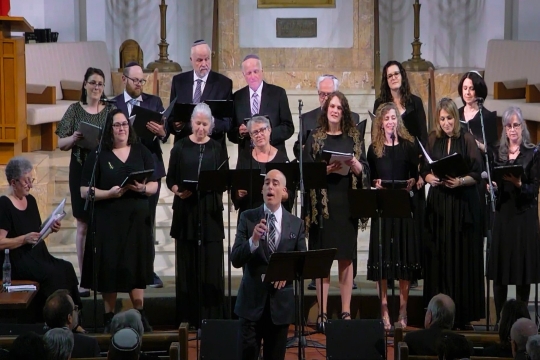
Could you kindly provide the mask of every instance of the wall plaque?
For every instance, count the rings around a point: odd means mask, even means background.
[[[305,7],[314,8],[325,7],[329,7],[336,8],[335,0],[257,0],[257,8],[276,8],[285,7],[300,8]]]
[[[317,18],[276,18],[276,38],[317,38]]]

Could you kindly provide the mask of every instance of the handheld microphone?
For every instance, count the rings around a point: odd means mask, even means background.
[[[104,97],[100,99],[100,102],[106,104],[116,104],[116,100],[112,99],[108,99]]]
[[[481,178],[484,179],[488,180],[486,179],[488,179],[488,175],[486,171],[483,171],[481,174]]]
[[[267,227],[268,230],[269,218],[271,213],[269,209],[265,209],[265,224]],[[262,238],[266,239],[267,233],[266,231],[262,236]]]
[[[480,97],[478,97],[474,99],[473,102],[478,102],[476,103],[482,104],[484,101],[484,99]]]
[[[390,136],[392,141],[395,141],[395,131],[393,131]]]

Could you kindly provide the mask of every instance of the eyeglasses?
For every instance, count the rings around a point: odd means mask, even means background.
[[[400,74],[400,73],[398,70],[397,72],[391,73],[387,75],[388,80],[389,79],[393,79],[391,78],[395,77],[397,78]]]
[[[318,92],[318,94],[319,98],[324,99],[322,98],[326,98],[332,94],[333,93],[322,92]]]
[[[14,180],[22,184],[26,185],[30,185],[34,183],[35,182],[35,178],[26,178],[22,180],[20,179],[18,179]]]
[[[144,79],[138,79],[129,77],[125,75],[124,75],[126,78],[130,80],[136,85],[140,84],[141,85],[145,85],[147,81]]]
[[[98,82],[91,80],[93,81],[88,81],[87,84],[91,85],[93,87],[104,87],[105,84],[101,82],[98,83]]]
[[[129,122],[124,122],[122,123],[114,123],[112,126],[116,129],[124,128],[129,127]]]
[[[250,133],[252,136],[256,136],[260,134],[262,134],[269,128],[267,127],[263,127],[257,130],[255,130]]]
[[[74,305],[73,310],[73,312],[77,312],[79,309],[78,305]]]
[[[508,124],[505,126],[507,130],[516,129],[516,130],[521,127],[521,123],[516,123],[512,124]]]

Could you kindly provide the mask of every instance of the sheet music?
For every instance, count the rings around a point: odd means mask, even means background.
[[[66,201],[65,197],[42,225],[40,232],[40,236],[38,240],[32,247],[34,247],[42,241],[46,237],[52,232],[52,226],[55,221],[63,219],[65,215],[64,208]]]
[[[430,164],[433,163],[433,160],[432,160],[423,146],[421,142],[418,138],[417,136],[416,140],[417,139],[420,146],[422,150],[424,155]]]

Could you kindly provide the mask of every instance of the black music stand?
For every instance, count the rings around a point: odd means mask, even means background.
[[[382,317],[382,288],[381,284],[383,276],[382,269],[382,218],[408,218],[412,217],[412,211],[410,203],[410,197],[409,192],[402,189],[383,189],[379,190],[373,189],[351,189],[349,192],[349,202],[351,217],[356,218],[377,218],[379,234],[378,238],[379,256],[379,297],[381,302],[380,311]]]
[[[303,282],[305,277],[312,278],[324,278],[328,276],[337,250],[336,248],[328,249],[305,251],[283,252],[276,252],[271,255],[267,270],[264,278],[264,282],[287,281],[295,281],[301,292],[295,292],[296,303],[300,309],[303,309],[304,287]],[[296,318],[296,324],[300,329],[301,338],[298,341],[298,358],[303,359],[303,349],[308,345],[304,335],[304,326],[301,318]],[[312,346],[325,348],[319,344],[309,344]]]

